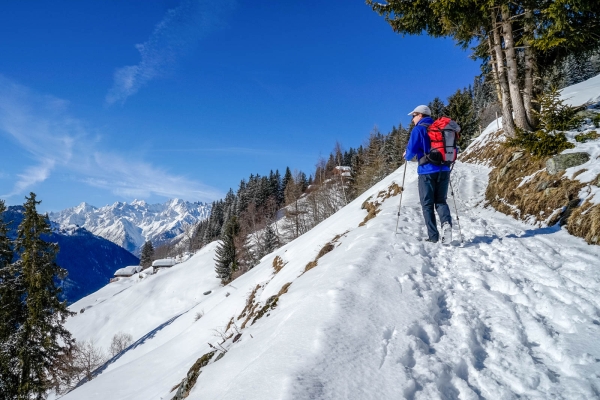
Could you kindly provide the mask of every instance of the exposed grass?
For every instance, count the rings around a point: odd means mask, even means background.
[[[595,140],[599,138],[600,138],[600,134],[599,134],[595,131],[589,131],[591,132],[583,133],[579,134],[574,137],[577,142],[584,143],[588,141]]]
[[[581,206],[573,210],[566,226],[569,233],[585,239],[587,243],[598,245],[600,244],[600,204],[592,204],[589,200],[584,202]]]
[[[292,284],[292,282],[287,282],[289,283],[284,284],[278,293],[277,297],[278,296],[280,296],[286,293],[288,293],[287,292],[289,288]]]
[[[372,219],[381,211],[379,207],[380,207],[383,202],[389,198],[397,195],[403,191],[403,188],[396,183],[392,182],[389,187],[385,190],[380,191],[377,195],[374,201],[368,201],[373,197],[371,196],[364,201],[361,206],[361,209],[366,209],[368,213],[367,215],[361,223],[359,223],[359,227],[365,226],[367,222]]]
[[[275,272],[276,275],[286,264],[280,256],[276,256],[273,261],[272,265]]]
[[[532,219],[536,222],[544,222],[551,225],[559,221],[562,208],[568,205],[572,200],[577,199],[580,189],[586,185],[576,180],[570,180],[563,177],[564,173],[553,175],[548,174],[545,169],[545,159],[532,156],[518,148],[507,148],[499,158],[495,158],[493,164],[494,168],[489,176],[489,182],[486,192],[486,199],[488,203],[501,212],[522,219]],[[512,161],[513,154],[520,151],[524,154],[516,160]],[[521,184],[526,177],[528,182]]]
[[[215,352],[214,351],[205,354],[197,360],[194,364],[189,370],[186,376],[179,385],[175,386],[172,390],[179,389],[173,399],[183,399],[188,397],[191,390],[194,386],[200,373],[202,368],[207,365],[210,360],[214,356]]]

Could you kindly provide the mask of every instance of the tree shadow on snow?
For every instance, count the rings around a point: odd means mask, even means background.
[[[530,229],[526,230],[519,234],[511,234],[501,237],[497,235],[485,236],[476,236],[472,239],[465,243],[463,247],[470,247],[477,246],[483,244],[491,244],[495,240],[509,239],[516,238],[526,238],[543,235],[549,235],[558,232],[561,228],[559,224],[548,227]]]
[[[118,360],[122,356],[129,351],[134,349],[144,344],[148,340],[152,339],[157,333],[169,325],[181,316],[185,314],[198,305],[196,304],[189,309],[177,315],[176,315],[160,325],[156,327],[116,355],[111,358],[102,365],[92,372],[92,378],[94,378],[102,373],[110,365]],[[75,387],[74,389],[79,387],[88,382],[88,378],[83,378]]]

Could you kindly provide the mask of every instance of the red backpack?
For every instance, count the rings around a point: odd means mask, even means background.
[[[460,138],[461,127],[457,123],[449,118],[444,116],[434,121],[431,125],[421,124],[427,127],[427,131],[431,146],[430,152],[424,155],[419,161],[419,165],[423,165],[427,163],[431,163],[435,165],[440,165],[451,166],[455,161],[457,157],[458,149],[457,143]]]

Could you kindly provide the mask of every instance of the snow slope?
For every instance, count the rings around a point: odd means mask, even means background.
[[[78,340],[92,339],[105,348],[118,330],[131,333],[137,341],[103,368],[97,376],[62,398],[67,399],[171,399],[175,393],[170,390],[182,380],[194,362],[220,341],[214,329],[223,330],[233,316],[242,337],[234,344],[231,339],[222,344],[228,350],[223,358],[204,367],[188,399],[517,399],[587,399],[600,397],[600,259],[600,247],[591,246],[556,227],[536,229],[504,215],[480,206],[488,175],[487,167],[458,163],[452,175],[465,243],[446,247],[421,241],[426,235],[418,200],[416,165],[409,162],[398,234],[394,234],[399,197],[395,196],[384,201],[378,215],[359,228],[367,213],[360,205],[402,179],[402,167],[360,197],[303,236],[265,257],[261,264],[226,287],[219,287],[213,271],[215,243],[205,248],[188,261],[150,277],[125,280],[110,285],[72,305],[72,309],[88,308],[66,323]],[[293,283],[268,315],[242,329],[238,318],[250,293],[260,285],[256,296],[263,304],[289,282]],[[320,258],[316,267],[303,274],[306,265],[338,234],[334,249]],[[271,262],[279,255],[287,264],[275,275]],[[195,315],[202,310],[205,316],[195,322]]]
[[[82,226],[91,232],[123,247],[134,254],[138,254],[139,250],[146,240],[151,240],[155,246],[173,238],[182,233],[183,223],[194,224],[206,218],[210,215],[211,204],[199,203],[192,203],[179,199],[173,199],[161,204],[149,204],[142,200],[135,200],[131,204],[119,202],[99,208],[83,203],[75,207],[58,212],[50,214],[50,219],[58,223],[63,227],[74,225]]]

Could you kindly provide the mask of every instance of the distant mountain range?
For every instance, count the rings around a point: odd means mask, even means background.
[[[149,204],[142,200],[136,200],[131,203],[119,202],[99,208],[95,207],[84,202],[77,206],[58,212],[50,213],[50,219],[60,225],[64,230],[74,226],[82,227],[93,233],[121,246],[134,254],[139,254],[140,249],[146,240],[150,240],[156,246],[171,240],[182,233],[184,223],[194,224],[210,216],[211,205],[200,202],[189,202],[179,199],[172,199],[162,204]]]
[[[58,244],[60,249],[57,258],[57,264],[68,271],[68,276],[62,284],[64,297],[71,303],[99,289],[108,283],[116,270],[129,265],[139,265],[139,259],[123,248],[101,237],[94,235],[84,228],[73,226],[67,229],[60,228],[57,224],[53,224],[53,233],[43,239]],[[9,223],[9,237],[16,238],[17,229],[23,218],[23,206],[11,206],[1,216],[5,222]]]

